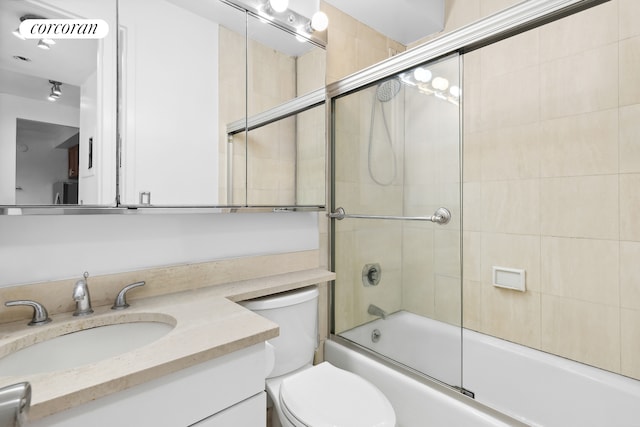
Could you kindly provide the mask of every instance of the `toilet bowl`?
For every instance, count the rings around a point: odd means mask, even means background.
[[[269,367],[266,382],[266,390],[275,410],[273,427],[395,427],[395,413],[389,401],[377,387],[355,374],[338,368],[326,362],[313,366],[312,362],[317,343],[317,309],[318,291],[316,287],[310,287],[242,302],[245,307],[277,323],[280,328],[280,336],[267,342],[268,359],[273,361],[273,365]]]

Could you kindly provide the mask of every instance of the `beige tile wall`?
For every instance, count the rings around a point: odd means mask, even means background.
[[[377,215],[420,216],[431,215],[440,205],[451,209],[454,220],[445,228],[429,223],[352,219],[336,222],[336,255],[335,266],[338,276],[336,283],[336,330],[340,332],[376,318],[367,313],[368,304],[374,304],[391,313],[402,309],[460,325],[461,296],[460,237],[459,110],[457,106],[405,86],[391,102],[380,103],[375,96],[377,88],[373,87],[338,99],[334,106],[337,119],[334,129],[335,137],[336,206],[341,206],[349,213]],[[434,75],[447,77],[454,84],[458,84],[458,61],[454,58],[429,67]],[[366,287],[361,280],[364,264],[379,263],[382,268],[382,280],[378,286]],[[388,124],[389,136],[383,124],[385,116]],[[393,146],[391,153],[389,138]]]
[[[326,197],[326,110],[323,105],[298,114],[296,120],[297,149],[296,162],[296,201],[298,205],[324,205]],[[297,94],[302,95],[324,87],[326,83],[325,68],[326,70],[326,51],[321,49],[315,49],[297,58]]]
[[[640,226],[636,214],[640,209],[640,87],[640,2],[633,0],[613,0],[595,8],[465,55],[464,98],[463,319],[466,327],[626,375],[640,379],[640,263]],[[339,14],[332,18],[328,56],[328,81],[333,81],[372,64],[358,64],[358,24]],[[445,33],[519,2],[515,0],[447,0]],[[491,268],[494,264],[526,269],[528,290],[524,294],[491,286]],[[353,326],[357,321],[351,310],[364,310],[357,301],[359,289],[347,287],[336,289],[345,306],[337,308],[336,319],[347,318],[342,327]],[[433,301],[438,284],[434,281],[420,288],[405,288],[403,299]],[[357,180],[357,168],[339,170],[337,180],[342,180],[347,192],[351,181],[350,202],[356,207],[361,200],[353,181]],[[345,225],[337,238],[354,250],[358,244],[357,230]],[[419,275],[431,266],[428,262],[407,262],[401,268]],[[385,58],[390,43],[377,36],[369,38],[377,43],[378,60]],[[360,272],[351,265],[354,255],[336,261],[342,263],[357,284]],[[347,120],[365,108],[356,101],[343,104]],[[343,138],[358,138],[358,123],[337,123],[349,133]],[[435,315],[437,307],[429,302],[422,307],[426,315]],[[356,146],[342,148],[345,156],[356,156]],[[422,231],[405,229],[404,234],[418,235]],[[385,296],[386,301],[397,301],[397,295]],[[330,15],[337,12],[324,5]]]
[[[366,311],[369,303],[374,303],[390,312],[400,309],[402,298],[401,286],[363,287],[361,278],[362,268],[365,263],[380,262],[383,266],[384,282],[400,284],[401,261],[400,252],[388,249],[401,247],[402,229],[398,223],[386,222],[382,225],[366,220],[356,227],[352,222],[338,222],[335,243],[341,250],[335,261],[334,270],[341,272],[335,288],[335,327],[337,331],[343,331],[373,318]],[[400,215],[402,203],[401,181],[397,180],[391,186],[383,187],[375,185],[361,186],[359,182],[366,182],[366,150],[362,151],[363,135],[367,135],[370,120],[372,92],[361,95],[343,98],[335,127],[341,133],[340,140],[346,142],[340,146],[340,155],[350,159],[349,166],[336,170],[336,179],[342,190],[336,202],[352,212],[371,213],[371,206],[381,206],[377,214]],[[387,58],[392,54],[404,51],[404,46],[378,33],[369,27],[325,2],[321,2],[321,9],[329,16],[330,26],[328,33],[326,79],[327,83],[336,81]],[[327,219],[320,216],[321,246],[327,247],[328,238]],[[321,265],[328,264],[328,259],[321,260]],[[386,200],[380,205],[379,200]]]
[[[640,379],[640,322],[640,270],[637,266],[640,253],[640,227],[637,214],[640,204],[640,79],[640,1],[615,0],[466,55],[465,62],[463,271],[464,277],[464,326],[629,376]],[[495,265],[526,269],[527,289],[524,293],[492,287],[491,267]]]
[[[386,37],[329,4],[321,0],[321,10],[325,12],[329,18],[330,26],[328,30],[326,79],[328,83],[334,82],[340,79],[386,59],[396,53],[403,52],[406,48],[401,44],[391,39]]]
[[[227,205],[227,152],[228,148],[226,131],[227,125],[244,117],[246,112],[245,75],[237,70],[244,70],[246,66],[246,47],[245,38],[234,32],[219,26],[219,56],[224,59],[219,62],[219,77],[221,84],[219,84],[219,134],[218,138],[219,144],[219,202]],[[232,199],[235,204],[243,205],[246,201],[246,147],[244,133],[234,135],[233,154],[233,192]]]
[[[246,144],[244,132],[233,136],[233,203],[240,205],[294,205],[299,198],[299,203],[320,204],[324,201],[324,133],[324,113],[317,108],[295,117],[284,119],[249,132]],[[226,125],[245,116],[260,113],[324,85],[324,73],[316,71],[325,68],[325,52],[321,49],[316,49],[297,58],[282,53],[252,40],[245,47],[245,37],[220,26],[220,68],[220,165],[219,172],[220,184],[220,203],[227,204],[227,152]],[[245,101],[245,93],[237,93],[237,88],[245,88],[244,71],[246,65],[248,72],[248,105]]]
[[[254,205],[295,204],[295,163],[296,157],[295,136],[295,118],[287,118],[248,132],[247,146],[247,204]],[[248,90],[249,94],[248,109],[249,116],[265,111],[295,97],[296,93],[296,59],[250,39],[248,50]]]

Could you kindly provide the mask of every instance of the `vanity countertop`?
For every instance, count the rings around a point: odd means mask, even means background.
[[[72,369],[22,376],[4,376],[0,372],[0,387],[28,380],[33,388],[29,418],[35,420],[200,363],[259,343],[278,335],[278,325],[244,308],[235,302],[333,280],[336,274],[322,269],[306,270],[206,287],[132,301],[128,310],[112,311],[109,306],[94,307],[95,313],[85,317],[73,317],[70,312],[51,316],[53,321],[43,326],[29,327],[23,321],[0,324],[0,357],[33,342],[32,335],[52,337],[82,329],[110,324],[140,321],[157,321],[176,325],[167,335],[147,345],[114,357]]]

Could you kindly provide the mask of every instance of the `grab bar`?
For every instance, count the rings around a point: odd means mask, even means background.
[[[347,214],[344,208],[338,207],[334,213],[330,213],[328,214],[330,218],[334,218],[340,220],[347,218],[372,219],[395,220],[422,221],[428,221],[443,225],[448,223],[451,218],[451,214],[449,210],[443,207],[438,208],[434,214],[435,215],[424,217],[413,217],[397,216],[375,215]]]

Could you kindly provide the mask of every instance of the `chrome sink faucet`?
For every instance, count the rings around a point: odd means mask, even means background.
[[[87,271],[83,275],[83,279],[78,280],[74,286],[73,293],[73,298],[76,303],[76,308],[72,316],[81,316],[88,315],[93,313],[87,281],[89,275]]]

